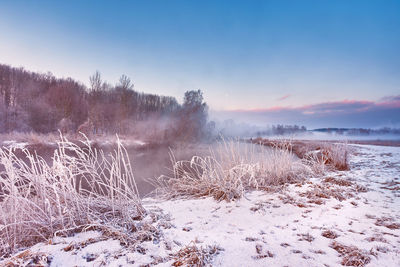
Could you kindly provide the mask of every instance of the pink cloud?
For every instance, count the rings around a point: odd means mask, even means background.
[[[291,95],[292,94],[289,94],[285,95],[277,99],[277,101],[282,101],[290,97]]]
[[[216,111],[217,116],[222,119],[231,118],[248,122],[253,122],[259,124],[279,124],[284,123],[305,125],[308,127],[376,127],[384,125],[400,125],[400,96],[390,96],[375,101],[361,100],[352,100],[346,99],[339,101],[322,102],[314,104],[298,106],[287,106],[281,105],[259,109],[243,110],[234,110]]]
[[[380,102],[377,103],[377,106],[389,108],[400,108],[400,95],[396,96],[390,96],[382,98]]]
[[[339,114],[347,114],[365,112],[374,109],[385,109],[400,108],[400,96],[384,97],[380,101],[356,100],[350,100],[346,99],[341,101],[324,102],[315,104],[299,106],[295,107],[289,106],[275,106],[267,108],[241,110],[243,109],[229,110],[233,112],[260,113],[279,112],[288,111],[296,111],[306,115],[316,115]],[[282,100],[290,96],[288,95],[281,97]]]

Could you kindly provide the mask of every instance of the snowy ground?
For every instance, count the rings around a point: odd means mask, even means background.
[[[245,198],[235,202],[217,202],[210,198],[187,200],[177,200],[163,201],[145,198],[144,203],[149,214],[142,223],[148,223],[154,227],[152,239],[135,247],[127,248],[121,246],[118,240],[106,239],[98,232],[88,232],[65,238],[54,238],[45,244],[41,243],[15,256],[13,262],[36,262],[53,266],[172,266],[179,266],[183,263],[184,252],[196,247],[209,257],[209,264],[215,266],[337,266],[342,264],[355,265],[363,262],[370,266],[400,266],[400,147],[354,146],[355,154],[351,160],[351,171],[329,173],[323,178],[314,178],[303,183],[293,184],[273,192],[252,192],[247,194]]]
[[[22,149],[29,144],[26,142],[19,142],[12,140],[9,141],[5,141],[1,144],[4,146],[10,148],[18,149]]]

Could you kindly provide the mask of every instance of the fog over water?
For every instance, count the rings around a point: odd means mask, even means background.
[[[383,140],[387,140],[400,141],[400,135],[392,134],[370,135],[351,135],[345,134],[329,133],[312,131],[308,131],[304,133],[291,134],[285,135],[265,135],[259,137],[274,139],[290,139],[313,140],[330,140],[335,141],[333,140],[347,141],[345,140],[352,141],[364,141]],[[254,137],[258,137],[256,134]]]

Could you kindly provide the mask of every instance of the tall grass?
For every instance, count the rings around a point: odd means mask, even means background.
[[[107,156],[100,150],[92,148],[88,139],[83,140],[80,145],[73,143],[61,136],[50,164],[36,154],[27,150],[23,150],[25,157],[17,157],[12,148],[0,148],[0,170],[5,169],[0,173],[0,255],[10,253],[19,247],[31,245],[39,241],[46,240],[55,235],[97,226],[114,231],[127,231],[131,229],[135,220],[139,219],[145,212],[139,197],[127,152],[118,139],[117,147],[111,155]]]
[[[327,170],[349,170],[349,148],[347,143],[336,143],[320,141],[279,140],[272,140],[259,138],[254,140],[251,142],[267,146],[277,148],[281,148],[285,150],[289,149],[299,158],[301,159],[316,171],[321,173]]]
[[[341,171],[349,169],[349,149],[347,143],[328,143],[324,142],[320,143],[316,142],[312,143],[303,143],[297,142],[292,148],[294,152],[298,157],[303,159],[308,165],[312,166],[314,170],[318,173],[322,173],[328,170],[337,170]]]
[[[312,172],[310,168],[297,159],[289,149],[279,149],[277,148],[267,149],[263,146],[250,144],[232,140],[228,141],[223,140],[210,149],[210,156],[195,156],[188,160],[176,160],[172,152],[171,159],[173,167],[173,176],[162,176],[158,179],[159,187],[158,192],[167,197],[192,197],[211,196],[218,200],[231,200],[241,198],[248,189],[265,189],[272,185],[278,185],[290,182],[299,181]]]

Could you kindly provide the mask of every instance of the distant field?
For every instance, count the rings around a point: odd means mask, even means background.
[[[371,145],[388,146],[400,147],[400,140],[353,140],[355,141],[350,141],[347,143],[356,144]]]

